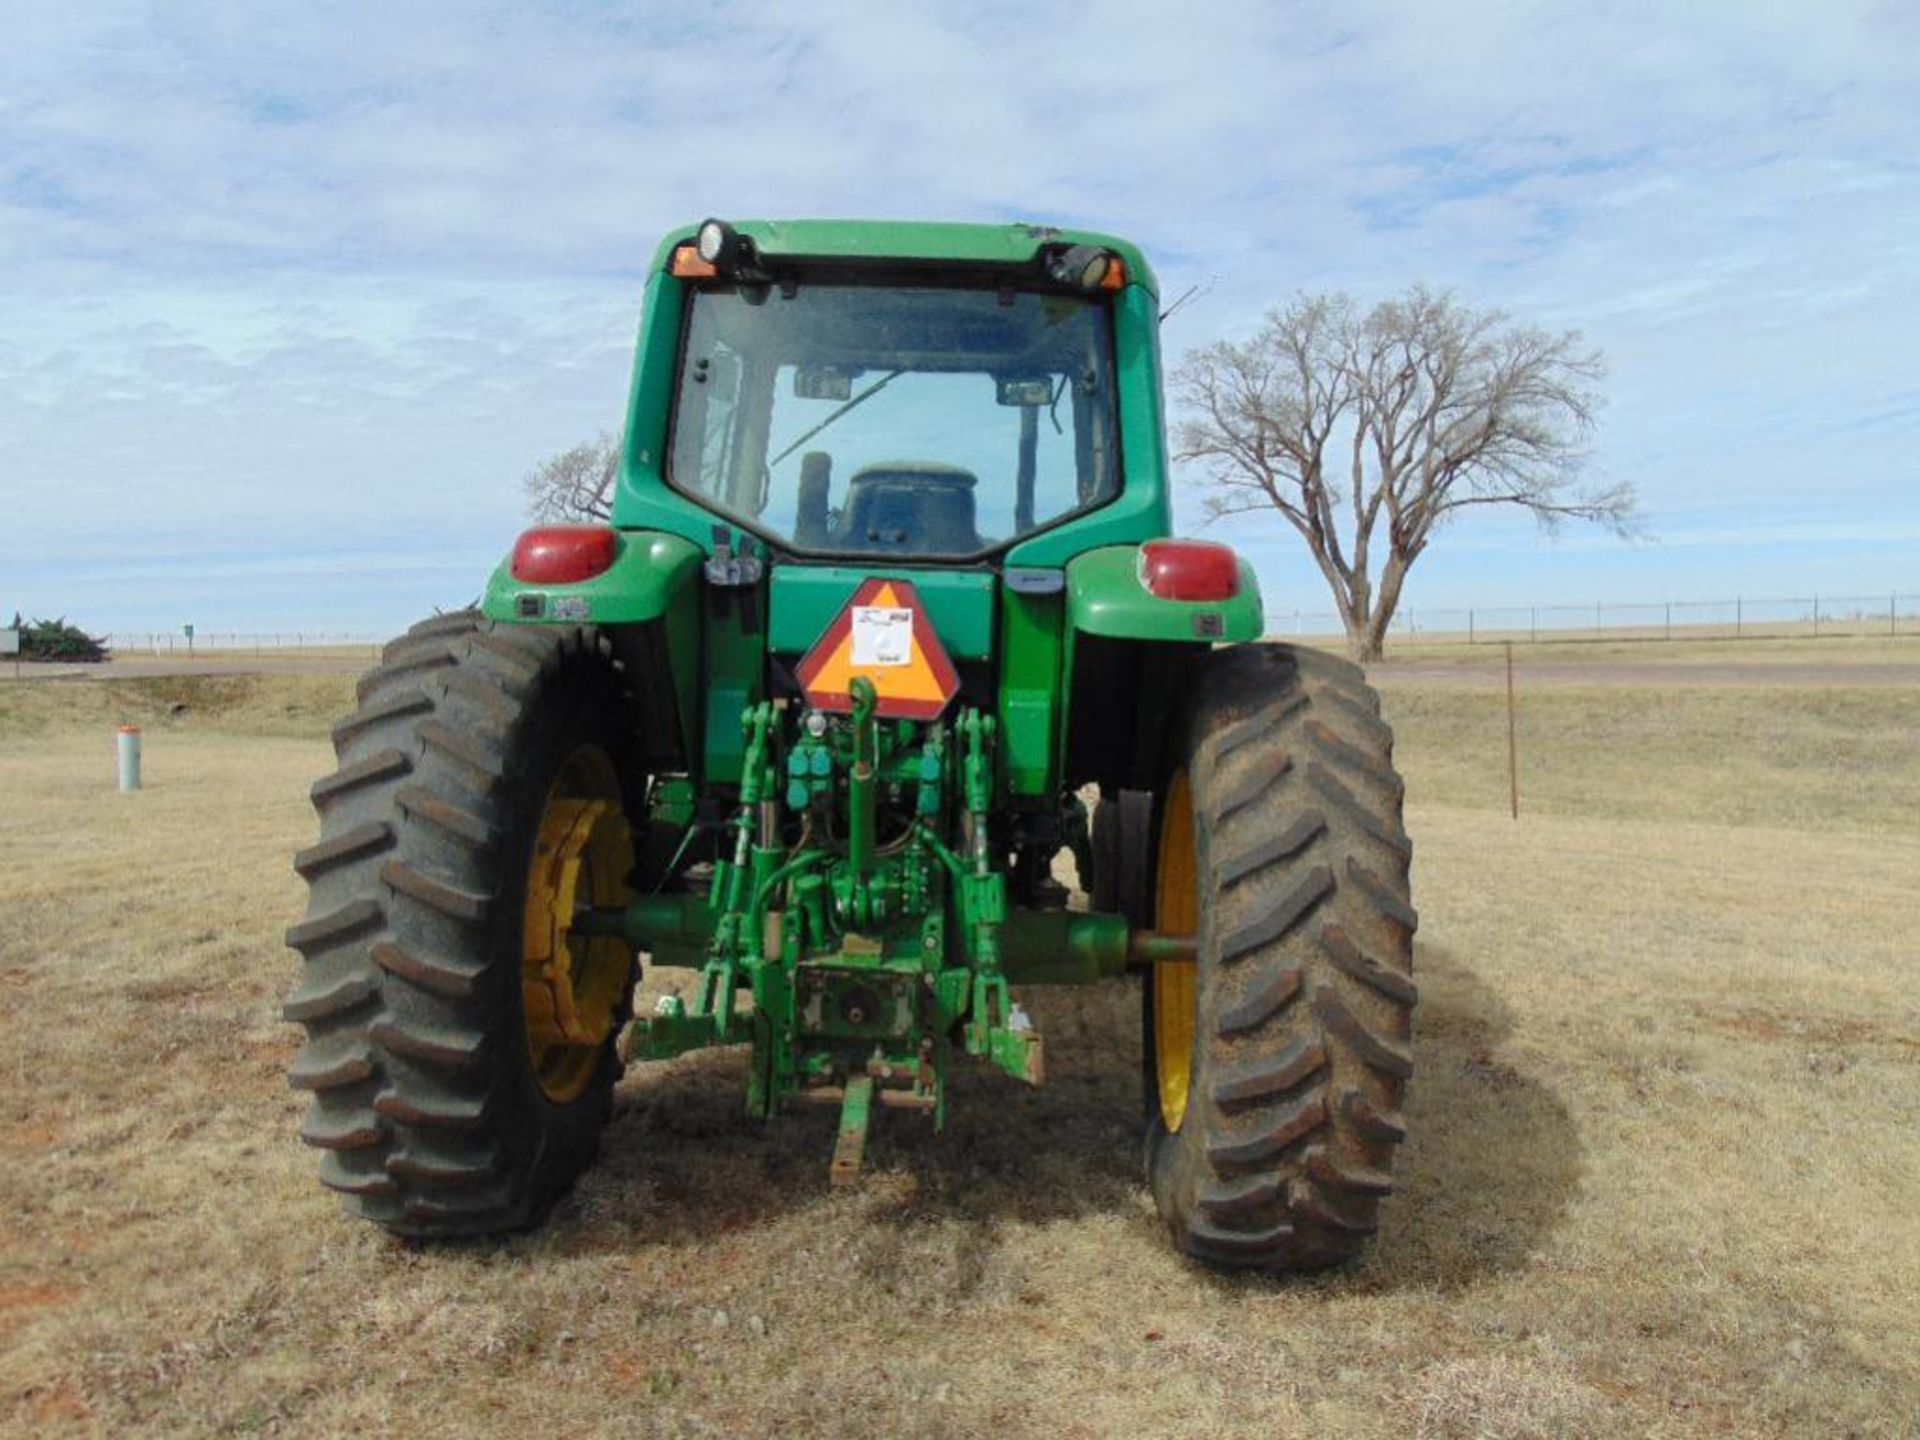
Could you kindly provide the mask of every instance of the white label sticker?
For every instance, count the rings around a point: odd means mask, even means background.
[[[902,667],[912,663],[912,611],[906,608],[855,606],[852,611],[852,662],[853,666]]]

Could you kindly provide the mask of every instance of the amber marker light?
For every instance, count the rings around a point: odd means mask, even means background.
[[[703,279],[716,277],[719,273],[715,265],[701,258],[694,244],[682,244],[675,248],[671,255],[668,274],[679,279]]]

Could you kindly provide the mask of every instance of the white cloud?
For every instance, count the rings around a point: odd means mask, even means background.
[[[997,4],[940,11],[884,3],[777,9],[716,4],[654,20],[582,10],[443,3],[344,7],[35,7],[16,19],[0,69],[0,482],[7,561],[0,561],[0,602],[74,606],[59,567],[101,547],[192,564],[198,537],[243,524],[287,556],[285,592],[324,610],[367,603],[365,593],[291,575],[302,536],[389,553],[472,554],[475,580],[517,523],[517,477],[540,456],[617,421],[642,267],[664,225],[702,213],[1062,219],[1133,234],[1158,256],[1170,292],[1219,277],[1168,329],[1171,350],[1235,330],[1296,288],[1338,285],[1378,294],[1420,277],[1592,337],[1613,366],[1600,466],[1639,479],[1657,524],[1721,524],[1732,538],[1818,502],[1845,522],[1817,531],[1837,567],[1862,514],[1920,515],[1901,446],[1919,414],[1904,333],[1920,307],[1920,179],[1910,153],[1920,117],[1920,29],[1909,10],[1878,6],[1235,5],[1170,22],[1164,7],[1126,2],[1088,13]],[[209,602],[266,605],[275,571],[211,574]],[[140,604],[139,583],[90,572],[126,608]],[[380,589],[381,605],[423,602],[420,593]],[[1576,570],[1604,549],[1556,551]]]

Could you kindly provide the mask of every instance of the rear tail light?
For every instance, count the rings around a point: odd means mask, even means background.
[[[533,528],[523,533],[514,545],[509,571],[517,581],[548,585],[583,581],[609,570],[617,555],[618,533],[609,527],[588,525],[553,525]]]
[[[1154,540],[1141,545],[1139,571],[1142,586],[1161,599],[1189,601],[1220,601],[1234,597],[1239,591],[1238,561],[1234,551],[1224,544],[1197,540]]]

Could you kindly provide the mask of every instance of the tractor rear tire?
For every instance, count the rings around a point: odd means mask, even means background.
[[[333,730],[339,767],[312,788],[322,834],[293,863],[310,888],[307,916],[286,935],[305,963],[283,1013],[307,1031],[289,1080],[313,1095],[301,1138],[323,1151],[318,1178],[354,1213],[403,1236],[468,1236],[535,1224],[592,1161],[611,1111],[618,1029],[630,1013],[635,964],[624,948],[573,960],[584,1013],[610,1028],[596,1045],[584,1024],[556,1049],[527,1024],[523,931],[537,837],[557,804],[578,796],[621,841],[644,799],[644,779],[622,673],[593,629],[497,626],[468,611],[427,620],[390,645],[358,685],[359,708]],[[598,885],[594,903],[617,898]]]
[[[1162,930],[1198,929],[1197,964],[1155,966],[1148,978],[1148,1178],[1158,1207],[1184,1252],[1215,1267],[1283,1272],[1318,1269],[1351,1258],[1376,1228],[1379,1199],[1391,1190],[1392,1155],[1405,1134],[1400,1105],[1411,1070],[1412,964],[1411,846],[1401,820],[1403,790],[1377,697],[1355,665],[1310,650],[1262,644],[1215,652],[1203,670],[1157,799],[1156,918]]]

